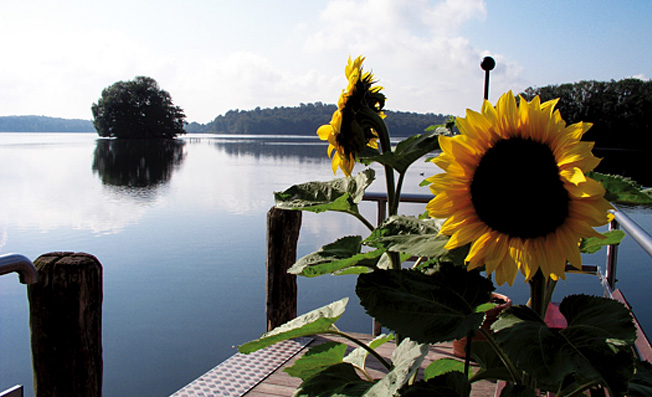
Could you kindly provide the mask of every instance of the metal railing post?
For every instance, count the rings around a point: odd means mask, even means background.
[[[605,278],[611,291],[615,290],[617,264],[618,244],[607,245]],[[609,230],[619,230],[619,225],[618,221],[614,218],[609,225]]]

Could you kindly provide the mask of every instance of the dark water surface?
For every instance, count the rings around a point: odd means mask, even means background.
[[[104,266],[103,344],[104,352],[104,396],[168,396],[234,353],[234,346],[258,337],[265,330],[264,307],[265,247],[266,214],[273,204],[272,192],[283,190],[294,183],[333,179],[325,144],[314,137],[233,137],[214,135],[190,135],[174,143],[126,143],[96,138],[97,134],[74,134],[0,133],[0,254],[14,252],[33,258],[51,251],[87,252],[96,256]],[[26,386],[26,396],[32,395],[31,360],[26,289],[14,274],[0,277],[0,391],[19,383]],[[355,276],[329,277],[299,280],[299,310],[300,314],[346,296],[352,298],[348,310],[337,325],[344,330],[369,333],[371,322],[358,305],[354,292]],[[652,330],[652,309],[647,309],[648,285],[652,277],[651,259],[630,241],[625,241],[620,254],[619,281],[644,325]],[[346,215],[304,213],[298,256],[303,256],[345,234],[368,234],[358,221]],[[417,184],[438,171],[433,164],[417,162],[403,186],[406,192],[429,194]],[[579,289],[602,293],[594,277],[571,276],[569,282],[558,284],[559,297]],[[517,302],[523,304],[528,292],[519,278],[514,288],[500,288]],[[627,208],[646,230],[652,230],[652,217],[648,209]],[[422,213],[423,205],[404,204],[401,213]],[[364,203],[361,212],[370,219],[375,219],[375,205]],[[584,262],[604,264],[603,254],[595,254]],[[381,174],[370,190],[383,191]]]

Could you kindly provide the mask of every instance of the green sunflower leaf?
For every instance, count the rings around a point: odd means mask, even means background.
[[[409,381],[419,368],[429,350],[429,345],[415,342],[406,337],[394,351],[392,355],[392,363],[394,368],[378,382],[367,391],[367,396],[384,396],[391,397]]]
[[[312,311],[296,318],[264,334],[258,339],[248,342],[238,347],[239,352],[246,354],[256,351],[279,342],[297,337],[313,335],[325,332],[331,329],[332,324],[336,322],[344,312],[349,298],[342,299]]]
[[[439,230],[439,225],[437,220],[431,218],[427,219],[420,219],[410,216],[393,216],[385,220],[363,243],[376,248],[382,248],[388,251],[403,253],[419,257],[428,257],[439,262],[444,261],[459,264],[463,264],[468,251],[468,246],[452,250],[448,250],[444,248],[450,237],[438,234]]]
[[[344,356],[347,348],[346,344],[335,342],[328,342],[323,344],[313,347],[300,358],[291,366],[283,370],[291,376],[299,378],[305,381],[320,372],[329,367],[343,362]]]
[[[385,250],[379,249],[361,254],[362,244],[362,238],[359,236],[347,236],[324,246],[317,251],[300,258],[288,271],[288,273],[310,277],[314,277],[326,274],[358,274],[369,271],[374,267]]]
[[[368,169],[352,177],[339,178],[328,182],[311,182],[295,185],[282,192],[275,192],[274,194],[276,207],[283,209],[301,210],[314,212],[335,211],[357,214],[358,212],[357,204],[362,200],[365,190],[373,181],[375,176],[373,169]]]
[[[359,368],[365,368],[366,357],[367,358],[369,354],[368,350],[361,347],[358,347],[346,356],[343,361],[350,363]],[[385,335],[387,334],[382,334],[373,339],[368,345],[371,349],[375,349],[384,344],[395,339],[393,334]]]
[[[471,354],[480,367],[471,380],[473,382],[486,379],[491,380],[496,380],[515,381],[500,357],[487,341],[478,340],[472,342]]]
[[[412,163],[429,153],[439,149],[438,139],[439,131],[431,131],[423,134],[414,135],[398,143],[395,149],[390,152],[386,152],[381,155],[361,158],[362,161],[368,164],[374,161],[389,166],[401,174],[404,174]]]
[[[399,390],[399,397],[420,397],[424,396],[435,397],[467,397],[470,395],[471,385],[463,373],[454,371],[423,381],[416,382],[412,385],[406,386]]]
[[[464,363],[458,360],[447,358],[443,358],[435,361],[428,365],[424,371],[423,377],[426,381],[430,379],[453,371],[464,372]]]
[[[638,361],[636,364],[636,372],[629,385],[628,397],[637,397],[652,396],[652,364],[646,361]]]
[[[606,191],[604,198],[611,202],[625,204],[629,204],[652,205],[652,190],[643,188],[637,183],[629,178],[617,175],[611,175],[594,172],[590,172],[586,175],[603,184]]]
[[[484,320],[485,314],[476,312],[476,307],[490,300],[493,284],[478,272],[447,264],[440,264],[433,273],[427,275],[415,270],[378,270],[371,273],[359,275],[355,291],[367,313],[376,319],[386,327],[421,343],[437,343],[465,337],[478,329]]]
[[[356,373],[355,367],[348,363],[341,363],[329,367],[303,382],[293,395],[293,397],[315,397],[313,396],[326,397],[334,396],[343,397],[362,397],[374,383],[362,380]]]
[[[600,239],[602,238],[595,237],[583,238],[580,245],[580,252],[588,254],[594,253],[599,251],[602,247],[614,244],[619,244],[626,235],[625,231],[619,230],[611,230],[601,234],[606,238]]]
[[[518,384],[508,383],[501,392],[500,397],[536,397],[540,394],[530,387],[526,385]]]
[[[574,295],[564,298],[559,309],[569,323],[566,329],[551,329],[530,309],[524,306],[515,306],[504,311],[492,327],[496,334],[496,339],[500,346],[514,364],[528,373],[544,388],[551,390],[559,390],[559,385],[570,377],[575,377],[599,383],[609,390],[610,395],[621,396],[627,391],[627,386],[634,373],[634,362],[631,348],[636,338],[636,330],[628,310],[618,302],[605,298],[583,295]]]

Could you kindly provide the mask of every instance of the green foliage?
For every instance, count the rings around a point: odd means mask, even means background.
[[[613,203],[640,205],[652,205],[652,189],[646,189],[642,187],[637,183],[629,178],[617,175],[609,175],[596,172],[591,172],[586,175],[603,184],[605,191],[605,199]]]
[[[397,346],[392,355],[392,361],[394,368],[385,376],[381,379],[369,390],[367,395],[372,396],[385,396],[390,397],[395,395],[416,373],[428,352],[429,345],[415,342],[409,339],[405,339]]]
[[[626,235],[624,231],[620,230],[611,230],[602,234],[604,238],[592,237],[587,238],[583,238],[580,245],[580,252],[583,253],[589,254],[598,252],[601,248],[605,246],[619,244]]]
[[[424,343],[437,343],[465,337],[477,331],[484,320],[484,313],[476,311],[476,307],[490,300],[490,295],[494,288],[492,283],[475,271],[470,272],[463,268],[443,264],[434,272],[428,275],[412,270],[397,270],[377,271],[359,276],[356,289],[361,304],[369,315],[375,318],[385,326],[416,341]]]
[[[284,191],[274,193],[276,207],[284,209],[288,209],[309,211],[313,212],[336,211],[349,213],[355,215],[359,214],[357,206],[362,200],[366,188],[373,182],[375,175],[373,169],[368,169],[351,178],[347,177],[343,178],[339,178],[328,182],[312,182],[295,185]]]
[[[510,371],[506,366],[501,356],[488,341],[481,341],[473,341],[472,346],[472,356],[480,367],[480,370],[475,373],[471,380],[474,382],[487,379],[490,380],[502,380],[512,382],[516,381]]]
[[[425,155],[439,148],[438,139],[439,132],[435,131],[427,133],[415,135],[399,142],[394,151],[390,151],[371,157],[363,158],[362,161],[368,164],[374,161],[391,167],[400,174],[405,174],[410,165]]]
[[[373,383],[361,379],[356,373],[355,369],[351,364],[345,363],[340,363],[331,366],[303,382],[293,395],[293,397],[336,397],[356,397],[363,396]]]
[[[356,367],[365,370],[366,360],[369,354],[368,350],[362,347],[359,347],[355,349],[344,358],[343,361],[353,364]],[[386,343],[394,340],[394,334],[385,335],[387,334],[381,334],[372,340],[367,346],[371,349],[376,349]]]
[[[399,216],[390,217],[377,227],[364,242],[368,246],[379,248],[392,252],[398,252],[420,257],[426,257],[435,262],[449,262],[461,265],[468,252],[468,245],[454,250],[448,250],[444,248],[450,237],[438,234],[439,230],[439,222],[432,218],[420,219],[410,216]]]
[[[362,238],[359,236],[349,236],[339,239],[333,243],[327,245],[315,252],[307,255],[298,260],[287,272],[308,277],[314,277],[326,274],[339,274],[343,271],[348,270],[347,274],[355,274],[364,273],[369,271],[376,266],[380,256],[385,251],[380,249],[365,253],[361,253],[362,245]]]
[[[180,134],[185,134],[184,125],[185,115],[180,107],[174,105],[169,93],[161,89],[156,81],[150,77],[138,76],[134,80],[117,82],[103,90],[100,99],[91,108],[93,115],[93,124],[99,135],[103,137],[130,138],[173,138]]]
[[[307,352],[290,367],[288,367],[283,371],[288,373],[290,376],[299,378],[305,381],[320,372],[329,367],[343,362],[344,357],[347,348],[346,344],[334,342],[328,342],[323,344],[313,347]]]
[[[424,380],[428,380],[447,373],[455,371],[463,373],[464,371],[464,362],[455,359],[444,358],[434,361],[424,369]]]
[[[505,353],[515,365],[534,377],[542,389],[559,392],[562,384],[565,390],[589,382],[607,387],[611,396],[621,396],[626,393],[628,383],[634,373],[634,362],[631,348],[636,338],[636,329],[628,310],[619,302],[604,298],[584,295],[572,295],[564,298],[559,309],[568,322],[568,327],[562,330],[549,328],[530,308],[523,306],[514,306],[501,315],[492,328],[496,333],[496,339]]]
[[[399,397],[420,397],[424,396],[435,397],[465,397],[470,395],[470,384],[463,373],[454,371],[446,373],[437,377],[428,379],[427,381],[421,381],[411,385],[407,385],[399,390]]]
[[[636,371],[629,385],[628,396],[631,397],[648,397],[652,395],[652,363],[637,361],[636,366]]]
[[[298,337],[312,335],[329,331],[333,323],[335,323],[343,313],[349,298],[342,299],[298,317],[264,334],[259,338],[244,344],[238,347],[239,352],[247,354],[253,352],[282,341]]]
[[[527,385],[519,384],[508,383],[502,391],[500,397],[539,397],[540,394],[537,393],[537,391]]]

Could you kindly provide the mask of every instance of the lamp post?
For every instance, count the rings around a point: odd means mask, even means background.
[[[484,57],[480,65],[481,67],[485,72],[484,96],[484,100],[488,100],[489,90],[489,79],[490,71],[493,70],[496,64],[495,60],[492,57],[488,56]]]

